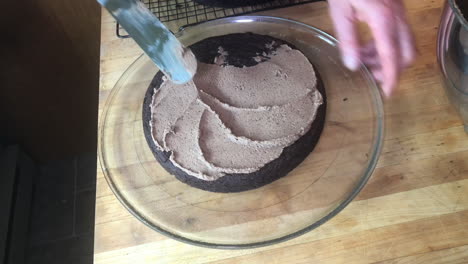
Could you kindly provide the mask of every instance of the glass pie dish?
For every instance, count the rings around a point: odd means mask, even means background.
[[[236,193],[213,193],[191,187],[179,181],[159,165],[145,139],[142,121],[142,110],[145,93],[158,69],[147,56],[143,55],[136,60],[121,77],[108,97],[101,120],[99,135],[99,152],[100,162],[107,181],[116,196],[131,213],[149,227],[172,238],[195,245],[219,248],[246,248],[270,245],[301,235],[319,226],[334,216],[350,203],[363,187],[374,170],[381,150],[383,138],[383,107],[380,93],[370,74],[363,65],[358,72],[350,72],[341,65],[336,40],[325,32],[308,25],[281,18],[261,16],[245,16],[225,18],[188,27],[175,34],[187,46],[209,37],[234,33],[252,32],[282,39],[296,46],[311,61],[322,78],[327,96],[326,120],[322,134],[315,148],[301,164],[286,176],[272,183],[257,189]]]

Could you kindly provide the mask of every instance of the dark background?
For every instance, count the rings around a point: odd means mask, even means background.
[[[95,0],[66,1],[62,0],[26,0],[24,1],[3,1],[0,19],[1,38],[0,47],[0,86],[0,108],[2,129],[1,133],[10,140],[17,142],[37,161],[47,161],[87,152],[94,152],[96,147],[97,117],[99,74],[100,9]]]
[[[0,146],[17,145],[21,151],[31,158],[35,164],[29,222],[27,229],[26,263],[92,263],[94,228],[94,214],[96,167],[98,92],[99,82],[100,16],[101,10],[95,0],[26,0],[22,1],[3,1],[0,20]]]

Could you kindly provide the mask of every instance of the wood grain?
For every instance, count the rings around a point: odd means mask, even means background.
[[[374,174],[360,195],[343,211],[324,225],[300,237],[272,246],[254,249],[229,251],[201,248],[181,243],[158,234],[140,222],[125,210],[109,189],[101,171],[98,170],[95,241],[95,263],[323,263],[468,263],[468,194],[468,137],[463,131],[461,122],[445,96],[441,82],[435,55],[437,28],[444,0],[405,0],[409,18],[415,32],[420,56],[414,66],[404,73],[398,92],[385,102],[386,134],[383,151]],[[123,72],[141,53],[131,39],[122,40],[115,37],[115,23],[104,11],[102,22],[100,112],[103,107],[109,92]],[[330,32],[332,28],[325,3],[316,3],[303,6],[265,12],[264,14],[288,18],[316,26]]]

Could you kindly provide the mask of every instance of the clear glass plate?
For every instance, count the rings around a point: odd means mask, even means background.
[[[298,236],[319,226],[342,210],[358,193],[366,183],[375,166],[381,149],[383,134],[383,113],[381,96],[369,72],[363,67],[356,73],[348,71],[341,65],[336,40],[329,35],[311,26],[281,18],[258,16],[247,16],[221,19],[184,29],[177,35],[186,46],[208,37],[233,33],[250,32],[269,35],[290,42],[303,52],[313,63],[323,79],[328,103],[324,130],[316,147],[306,160],[285,177],[258,189],[237,193],[214,193],[200,190],[184,184],[163,169],[155,159],[144,137],[142,119],[142,107],[145,93],[152,79],[158,70],[148,57],[143,55],[132,64],[116,84],[107,100],[100,126],[99,147],[100,161],[106,178],[112,190],[125,207],[141,221],[155,230],[176,239],[196,245],[223,248],[244,248],[269,245]]]

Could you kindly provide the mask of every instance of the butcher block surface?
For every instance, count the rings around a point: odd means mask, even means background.
[[[384,102],[385,118],[385,138],[384,145],[377,167],[368,183],[354,201],[335,217],[313,231],[288,241],[270,246],[252,249],[226,250],[203,248],[182,243],[155,232],[129,213],[110,190],[99,165],[97,173],[97,186],[94,259],[96,264],[140,263],[214,263],[218,264],[261,263],[374,263],[387,264],[440,263],[455,264],[468,263],[468,137],[465,133],[460,119],[445,95],[437,62],[436,53],[437,32],[444,0],[406,0],[409,20],[414,30],[420,55],[414,65],[402,75],[400,85],[396,93]],[[109,93],[121,75],[142,52],[131,39],[118,39],[115,33],[115,20],[103,9],[101,36],[100,118]],[[326,3],[313,3],[304,5],[264,12],[260,14],[282,17],[306,23],[334,34]]]

